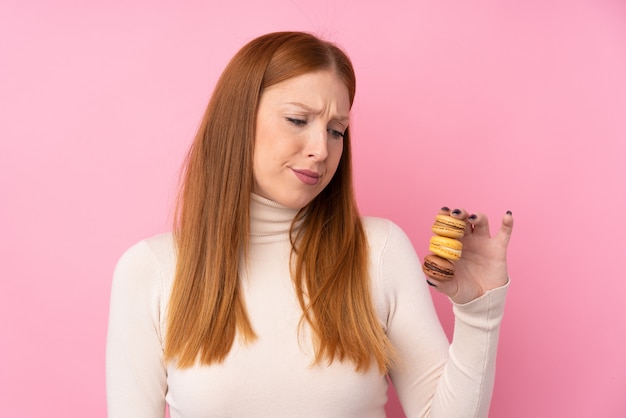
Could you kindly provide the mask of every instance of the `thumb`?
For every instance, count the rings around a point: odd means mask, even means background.
[[[502,241],[505,246],[509,243],[512,233],[514,222],[513,217],[511,211],[507,211],[505,215],[504,215],[502,219],[502,223],[498,232],[497,237],[500,241]]]

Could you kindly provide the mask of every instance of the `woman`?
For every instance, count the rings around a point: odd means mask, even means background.
[[[188,157],[174,232],[140,242],[125,253],[116,269],[112,291],[107,356],[107,390],[110,417],[163,417],[166,402],[173,417],[383,417],[389,374],[408,416],[454,417],[487,415],[493,384],[498,333],[508,281],[505,257],[513,219],[507,212],[498,235],[490,239],[487,218],[460,210],[440,210],[467,222],[463,258],[457,262],[457,274],[451,282],[430,281],[453,300],[456,319],[454,339],[450,346],[438,321],[418,259],[406,235],[388,220],[359,217],[352,189],[349,114],[355,94],[355,78],[350,60],[335,46],[305,33],[291,32],[263,35],[243,47],[228,64],[216,87]]]

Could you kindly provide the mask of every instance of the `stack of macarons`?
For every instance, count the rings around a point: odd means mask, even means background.
[[[432,279],[443,281],[452,279],[454,277],[455,267],[451,261],[455,261],[460,259],[462,251],[462,242],[457,239],[464,236],[466,224],[465,221],[446,215],[437,215],[431,230],[436,234],[430,240],[429,250],[433,253],[425,256],[422,268],[425,274]]]

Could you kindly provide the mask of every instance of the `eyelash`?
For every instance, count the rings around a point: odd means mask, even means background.
[[[294,125],[299,127],[304,126],[308,123],[306,122],[308,121],[300,119],[287,117],[286,120]],[[332,129],[327,129],[327,130],[333,137],[337,139],[344,138],[345,134],[336,130]]]
[[[290,117],[286,118],[287,121],[297,126],[303,126],[307,124],[307,121],[305,120],[295,118],[291,118]]]
[[[345,134],[336,130],[330,129],[328,130],[331,135],[332,135],[337,139],[343,139],[345,135]]]

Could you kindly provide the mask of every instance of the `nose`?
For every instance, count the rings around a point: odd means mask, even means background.
[[[312,131],[307,140],[305,148],[305,152],[308,157],[313,159],[316,161],[321,161],[325,160],[328,156],[328,134],[326,128],[319,128]]]

